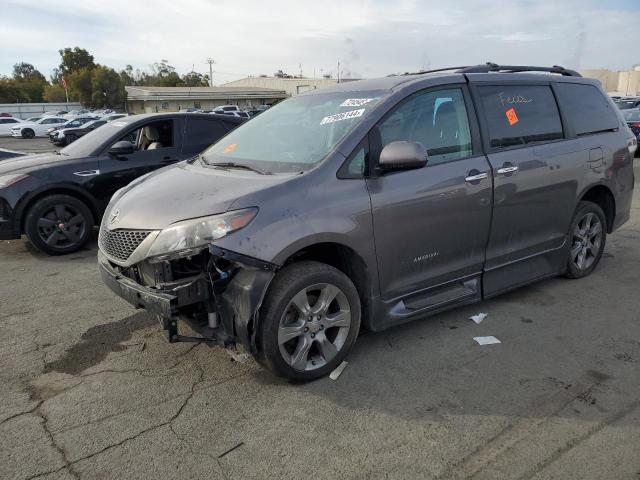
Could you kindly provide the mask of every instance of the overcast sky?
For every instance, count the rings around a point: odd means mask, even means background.
[[[490,61],[506,64],[561,65],[572,68],[595,68],[626,69],[640,62],[640,49],[637,45],[640,31],[640,0],[514,0],[510,1],[486,0],[429,1],[335,0],[306,1],[302,0],[239,0],[235,1],[193,0],[82,0],[71,2],[56,0],[2,0],[0,14],[0,75],[10,75],[13,64],[22,61],[34,64],[46,77],[59,62],[58,49],[79,46],[89,50],[97,62],[118,69],[128,64],[144,69],[157,60],[167,59],[181,74],[192,70],[208,73],[207,57],[215,58],[214,83],[218,84],[248,75],[271,74],[279,69],[298,75],[301,63],[304,75],[335,74],[337,61],[341,62],[345,77],[372,77],[421,69],[482,63]]]

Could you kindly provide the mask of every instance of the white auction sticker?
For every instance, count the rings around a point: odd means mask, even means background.
[[[354,110],[324,117],[319,124],[322,125],[332,123],[340,121],[354,118],[359,117],[363,115],[366,109],[357,109],[359,110]]]
[[[355,99],[347,99],[340,104],[341,107],[358,107],[366,104],[376,99],[372,98],[357,98]]]

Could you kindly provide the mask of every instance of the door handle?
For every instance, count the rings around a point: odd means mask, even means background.
[[[486,172],[482,172],[484,173],[481,173],[470,175],[465,178],[465,182],[470,182],[468,183],[479,181],[488,177],[488,173]]]
[[[510,166],[506,167],[503,167],[497,170],[497,173],[501,175],[506,175],[508,174],[517,172],[520,168],[517,166]]]

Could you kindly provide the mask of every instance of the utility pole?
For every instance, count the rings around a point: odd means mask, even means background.
[[[340,83],[340,62],[338,59],[337,64],[337,83]]]
[[[213,88],[213,77],[212,79],[213,71],[213,65],[215,62],[213,58],[208,58],[206,62],[207,63],[209,64],[210,76],[209,80],[211,88],[212,86]]]

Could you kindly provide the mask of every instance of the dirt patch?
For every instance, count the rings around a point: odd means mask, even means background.
[[[86,369],[99,363],[111,352],[122,351],[129,347],[119,344],[130,339],[133,332],[153,325],[157,322],[152,316],[145,312],[140,312],[115,322],[92,327],[82,335],[81,341],[66,351],[61,358],[45,365],[44,372],[60,372],[75,375]]]

